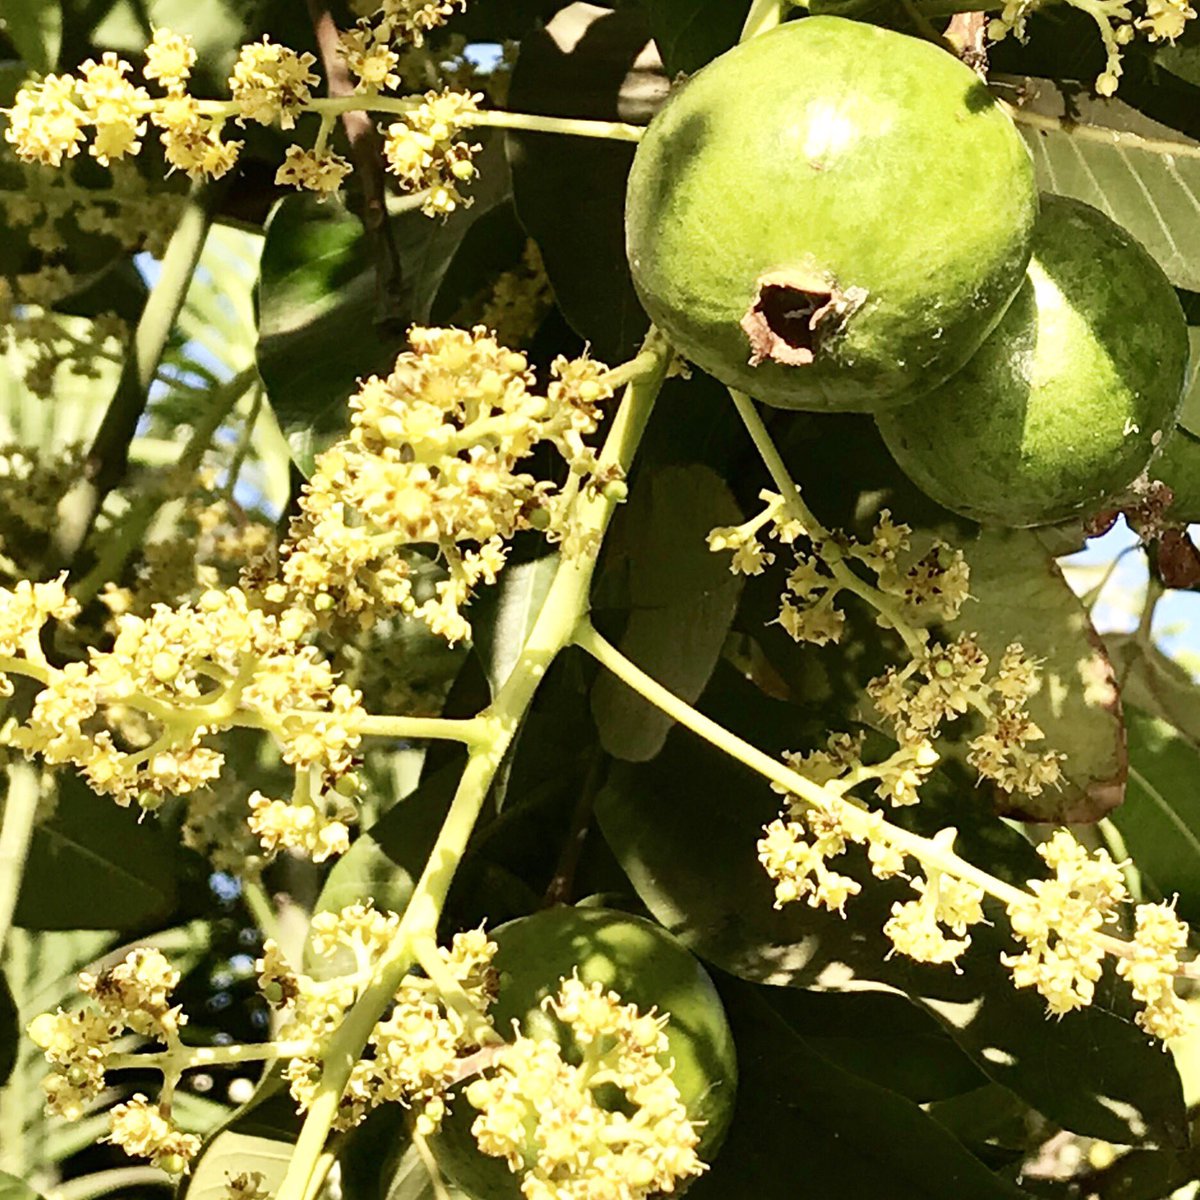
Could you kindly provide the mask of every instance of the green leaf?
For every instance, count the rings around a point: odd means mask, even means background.
[[[1115,100],[1101,101],[1073,95],[1068,113],[1057,90],[1046,80],[1027,80],[1032,96],[1017,117],[1031,151],[1040,187],[1048,191],[1074,197],[1098,208],[1127,230],[1155,257],[1174,285],[1200,291],[1200,251],[1193,230],[1200,199],[1200,145],[1169,128],[1149,120],[1127,104]]]
[[[29,1185],[17,1177],[4,1172],[0,1172],[0,1200],[42,1200],[41,1195]]]
[[[512,672],[544,602],[559,563],[559,554],[553,553],[505,568],[497,587],[485,590],[472,608],[471,617],[474,645],[481,658],[494,697]]]
[[[625,143],[563,137],[545,133],[509,133],[507,143],[518,218],[538,245],[560,309],[570,325],[605,362],[616,363],[633,356],[648,324],[630,280],[624,246],[624,192],[635,147]],[[646,123],[664,96],[666,84],[660,66],[644,53],[651,36],[643,13],[632,7],[613,12],[586,4],[572,4],[522,41],[510,88],[508,107],[518,111],[562,116]]]
[[[760,989],[737,984],[721,989],[737,1045],[740,1080],[732,1128],[710,1171],[690,1188],[687,1196],[702,1200],[790,1200],[799,1195],[821,1196],[825,1200],[860,1200],[864,1197],[885,1197],[889,1200],[1015,1200],[1026,1194],[993,1174],[953,1136],[912,1102],[835,1065],[777,1015]]]
[[[400,1159],[383,1195],[386,1200],[473,1200],[456,1188],[442,1181],[441,1190],[436,1187],[429,1173],[429,1169],[415,1145],[410,1145]]]
[[[56,65],[62,38],[62,12],[59,0],[21,0],[17,3],[6,5],[3,17],[3,27],[20,57],[32,71],[42,74],[50,73]]]
[[[1200,708],[1197,704],[1200,690],[1188,671],[1153,645],[1133,634],[1107,634],[1105,643],[1113,664],[1123,702],[1153,715],[1174,726],[1194,742],[1200,743]]]
[[[889,992],[818,992],[793,988],[772,988],[763,992],[773,1009],[816,1052],[840,1068],[921,1104],[943,1100],[979,1088],[987,1079],[930,1015],[913,1005],[900,995]]]
[[[20,1035],[16,1006],[6,976],[0,972],[0,1088],[6,1083],[11,1075],[16,1062]]]
[[[1192,924],[1200,923],[1200,799],[1195,786],[1200,776],[1200,748],[1171,725],[1128,704],[1125,709],[1129,740],[1130,774],[1126,802],[1111,815],[1141,880],[1143,897],[1152,900],[1178,895],[1178,912]]]
[[[290,1163],[301,1121],[281,1075],[275,1072],[260,1083],[256,1095],[206,1141],[178,1193],[178,1200],[227,1200],[229,1177],[257,1171],[263,1176],[261,1186],[272,1195],[276,1193]]]
[[[992,790],[998,812],[1036,821],[1084,822],[1097,820],[1122,801],[1127,767],[1120,704],[1113,667],[1082,603],[1070,589],[1056,563],[1032,531],[984,529],[975,541],[961,544],[969,565],[971,597],[950,633],[973,632],[994,665],[1010,642],[1020,643],[1028,655],[1041,662],[1041,688],[1029,703],[1030,714],[1046,735],[1043,745],[1065,754],[1063,786],[1032,797]]]
[[[1180,1145],[1185,1122],[1179,1079],[1168,1057],[1111,1007],[1128,1008],[1124,991],[1102,987],[1100,1003],[1055,1022],[1046,1018],[1042,999],[1030,990],[1016,990],[998,955],[1014,948],[1002,908],[988,906],[990,924],[972,927],[973,946],[962,959],[962,971],[914,963],[896,954],[881,930],[894,902],[913,896],[901,881],[878,882],[864,867],[860,850],[837,859],[837,867],[861,880],[862,893],[848,901],[845,918],[798,903],[774,910],[771,884],[755,855],[761,828],[778,814],[779,801],[765,782],[683,730],[676,730],[655,762],[615,772],[596,801],[600,826],[639,895],[655,917],[703,959],[748,980],[825,991],[890,990],[901,993],[935,1018],[982,1072],[1067,1129],[1129,1145],[1149,1139]],[[987,814],[967,789],[953,794],[954,809],[927,813],[928,800],[912,812],[933,826],[957,825],[961,853],[998,871],[996,861],[1011,860],[1013,875],[1034,857],[1030,845],[1011,827]],[[769,751],[786,745],[778,731],[796,728],[793,708],[757,696],[749,685],[721,671],[705,695],[708,715]]]
[[[749,0],[647,0],[651,30],[669,76],[673,77],[680,72],[693,73],[710,60],[736,44],[750,6]]]
[[[118,807],[111,798],[96,795],[72,772],[60,772],[57,777],[58,799],[53,815],[35,828],[15,915],[16,923],[24,928],[42,930],[87,929],[125,930],[145,926],[169,914],[175,905],[180,869],[177,843],[155,818],[139,820],[139,810]]]
[[[288,197],[277,204],[268,221],[260,267],[258,365],[274,410],[301,469],[310,470],[313,457],[348,425],[347,401],[361,378],[373,373],[387,374],[403,345],[408,325],[427,321],[462,241],[475,222],[508,196],[508,177],[499,138],[488,138],[486,148],[477,158],[481,178],[471,189],[473,205],[458,209],[443,221],[434,221],[417,210],[410,199],[395,203],[388,227],[399,261],[401,281],[396,297],[380,297],[375,255],[358,219],[336,204],[301,195]]]
[[[701,694],[717,662],[737,606],[741,578],[729,572],[727,556],[711,553],[705,538],[714,527],[737,524],[742,518],[736,501],[723,479],[707,466],[695,465],[639,473],[627,506],[619,510],[607,547],[603,570],[618,581],[607,588],[624,592],[629,613],[619,649],[665,686],[690,703]],[[660,751],[671,727],[671,720],[606,672],[599,676],[592,693],[592,708],[606,752],[629,761],[647,761]]]
[[[335,912],[350,904],[372,900],[377,908],[401,914],[406,907],[416,882],[432,849],[461,774],[461,764],[457,761],[446,766],[422,782],[412,794],[393,805],[380,820],[356,839],[349,852],[340,859],[329,874],[317,900],[315,912]]]

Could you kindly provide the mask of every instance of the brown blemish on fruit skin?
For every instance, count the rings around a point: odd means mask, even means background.
[[[840,327],[846,316],[860,306],[866,295],[859,288],[843,292],[834,284],[816,280],[800,272],[778,271],[763,275],[758,279],[755,297],[740,323],[750,343],[749,365],[756,366],[767,360],[786,366],[807,366],[812,364],[823,340]]]

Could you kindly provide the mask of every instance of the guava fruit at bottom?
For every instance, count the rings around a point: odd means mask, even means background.
[[[933,44],[849,19],[829,16],[795,20],[741,44],[707,65],[673,93],[641,139],[631,171],[626,196],[626,246],[634,284],[649,316],[680,352],[721,381],[776,406],[817,410],[869,410],[929,390],[963,365],[995,325],[1022,282],[1038,203],[1029,153],[1011,121],[970,68]]]
[[[493,964],[499,973],[499,996],[491,1011],[496,1029],[511,1041],[514,1021],[525,1036],[552,1039],[560,1045],[564,1058],[578,1064],[582,1053],[570,1030],[541,1004],[558,990],[560,980],[576,972],[584,983],[598,982],[647,1014],[652,1008],[670,1017],[666,1030],[673,1067],[671,1074],[691,1120],[700,1123],[698,1154],[704,1162],[711,1162],[732,1120],[737,1076],[734,1043],[720,999],[704,968],[672,935],[653,923],[622,912],[598,908],[554,907],[505,924],[490,934],[499,948]],[[476,1112],[460,1093],[440,1133],[429,1144],[448,1179],[476,1200],[521,1200],[520,1181],[503,1160],[481,1154],[470,1131]]]
[[[1145,468],[1174,423],[1181,401],[1188,359],[1187,325],[1179,300],[1159,266],[1129,233],[1090,206],[1065,197],[1045,196],[1042,201],[1026,283],[997,328],[965,368],[932,393],[899,410],[876,415],[877,424],[897,463],[926,494],[947,508],[985,524],[1022,527],[1052,523],[1076,514],[1089,515],[1120,494]]]

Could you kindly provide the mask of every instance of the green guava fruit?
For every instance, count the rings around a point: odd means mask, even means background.
[[[1172,490],[1173,498],[1164,515],[1169,522],[1182,524],[1200,522],[1200,438],[1182,426],[1178,426],[1165,442],[1160,453],[1154,459],[1149,470],[1150,478],[1166,484]]]
[[[1030,157],[1015,127],[975,74],[950,54],[925,41],[840,17],[810,17],[785,24],[727,51],[674,91],[639,143],[625,197],[627,253],[635,287],[649,316],[681,353],[724,383],[776,406],[819,411],[876,409],[930,390],[964,364],[991,331],[1022,282],[1038,203]]]
[[[493,964],[499,973],[499,995],[492,1012],[496,1029],[511,1038],[514,1021],[525,1036],[556,1040],[567,1060],[578,1064],[582,1054],[571,1032],[541,1005],[557,991],[560,980],[575,971],[584,983],[598,982],[646,1012],[653,1008],[670,1016],[667,1031],[673,1078],[692,1121],[700,1123],[699,1157],[711,1162],[732,1120],[737,1076],[735,1049],[723,1007],[709,976],[696,959],[670,934],[655,924],[622,912],[598,908],[555,907],[505,924],[491,934],[499,949]],[[448,1179],[476,1200],[521,1200],[520,1180],[501,1159],[481,1154],[469,1129],[477,1113],[461,1094],[430,1148]]]
[[[1065,197],[1044,196],[1026,282],[997,328],[965,368],[932,393],[901,409],[876,415],[877,424],[897,463],[926,494],[950,510],[985,524],[1024,527],[1056,522],[1075,514],[1088,515],[1122,492],[1145,468],[1173,424],[1181,402],[1189,352],[1186,321],[1177,296],[1159,266],[1129,233],[1091,206]]]

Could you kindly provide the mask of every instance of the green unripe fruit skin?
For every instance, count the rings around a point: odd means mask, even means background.
[[[1173,491],[1173,499],[1165,514],[1167,520],[1174,523],[1186,524],[1200,521],[1200,438],[1179,426],[1166,441],[1160,454],[1154,459],[1149,472],[1152,479],[1165,483]]]
[[[632,277],[645,309],[679,351],[721,381],[777,406],[819,411],[876,409],[926,392],[962,366],[990,332],[1022,282],[1038,203],[1030,156],[1013,124],[969,67],[928,42],[839,17],[808,17],[749,40],[712,62],[675,91],[639,143],[626,194],[626,240]]]
[[[985,524],[1030,527],[1092,513],[1117,496],[1146,468],[1166,433],[1173,429],[1188,366],[1187,323],[1175,292],[1156,262],[1128,233],[1092,207],[1065,197],[1045,196],[1036,230],[1028,280],[993,334],[966,367],[936,391],[901,410],[877,415],[877,424],[897,463],[924,492],[948,509]]]
[[[701,1123],[699,1157],[710,1163],[732,1120],[737,1074],[734,1044],[721,1002],[705,969],[672,935],[648,921],[612,909],[555,907],[505,924],[491,934],[499,949],[493,964],[500,974],[499,997],[492,1010],[495,1027],[508,1039],[515,1021],[524,1035],[557,1040],[567,1061],[579,1062],[579,1055],[568,1030],[542,1007],[542,1001],[557,992],[559,980],[576,970],[583,983],[599,982],[645,1013],[654,1008],[671,1016],[666,1030],[674,1079],[691,1120]],[[521,1200],[519,1180],[501,1159],[481,1155],[469,1130],[476,1113],[460,1093],[439,1135],[430,1142],[438,1161],[448,1178],[476,1200]]]

